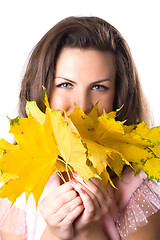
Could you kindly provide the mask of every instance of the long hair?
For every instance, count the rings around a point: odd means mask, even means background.
[[[21,86],[19,110],[21,116],[26,116],[25,110],[26,98],[28,101],[35,100],[42,111],[45,111],[45,107],[43,101],[43,92],[42,85],[46,87],[48,96],[50,95],[51,88],[55,74],[56,61],[61,49],[65,47],[87,49],[92,49],[102,51],[109,51],[114,54],[116,66],[116,88],[113,111],[123,106],[118,115],[117,120],[123,121],[125,120],[127,125],[140,123],[143,120],[149,124],[149,116],[146,101],[141,86],[137,70],[128,45],[117,29],[107,22],[102,19],[95,17],[68,17],[58,23],[46,33],[42,39],[37,44],[31,54]]]

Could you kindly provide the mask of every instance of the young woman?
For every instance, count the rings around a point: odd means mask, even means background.
[[[20,115],[26,118],[25,107],[26,103],[24,99],[31,100],[35,100],[42,111],[46,111],[43,101],[43,94],[42,85],[46,87],[49,98],[51,108],[58,109],[64,108],[69,115],[74,108],[75,103],[86,113],[90,112],[94,105],[98,102],[99,115],[105,110],[107,113],[117,109],[124,105],[116,119],[122,121],[126,120],[127,125],[140,123],[143,120],[149,124],[150,122],[145,100],[141,87],[137,71],[128,46],[121,34],[111,25],[102,19],[94,17],[69,17],[56,24],[40,41],[35,47],[30,57],[22,83],[20,95]],[[93,178],[84,183],[80,177],[75,174],[70,182],[66,177],[66,183],[62,183],[57,174],[52,175],[47,184],[38,205],[37,213],[31,198],[27,205],[22,205],[21,196],[15,204],[13,210],[8,213],[8,220],[1,218],[2,224],[0,225],[2,240],[7,239],[42,239],[66,240],[77,239],[106,239],[110,240],[127,239],[137,239],[158,240],[159,235],[158,222],[160,217],[158,211],[160,207],[160,188],[156,181],[152,180],[148,182],[146,174],[141,171],[135,177],[133,172],[129,167],[125,167],[121,181],[113,174],[113,181],[119,190],[115,190],[109,185],[108,193],[97,179]],[[3,199],[0,203],[4,212],[7,207],[7,200]],[[21,219],[23,227],[16,223],[17,219]],[[136,228],[143,224],[145,227]],[[149,223],[146,226],[147,221],[148,216]],[[13,214],[17,211],[16,216]]]

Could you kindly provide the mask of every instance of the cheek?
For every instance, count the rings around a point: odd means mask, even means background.
[[[108,103],[106,106],[106,104],[102,104],[98,105],[99,109],[99,115],[102,115],[103,111],[103,110],[107,113],[111,112],[113,109],[113,104],[112,103]]]
[[[50,98],[50,107],[53,109],[60,110],[61,108],[65,108],[64,104],[65,102],[62,97],[58,95],[52,94],[52,96]]]
[[[68,97],[70,96],[65,96],[65,94],[61,95],[63,94],[57,94],[55,93],[51,95],[50,98],[50,106],[52,109],[61,110],[63,112],[62,108],[63,109],[65,109],[68,113],[68,111],[71,107],[72,103],[70,98]]]
[[[106,97],[102,99],[101,100],[98,105],[99,113],[100,116],[103,112],[104,109],[106,113],[108,113],[112,111],[113,111],[114,96],[114,94],[110,94],[112,95],[109,95]]]

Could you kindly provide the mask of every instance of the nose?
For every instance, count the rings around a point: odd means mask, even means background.
[[[87,114],[92,110],[93,106],[91,98],[89,94],[87,93],[77,93],[75,97],[75,104],[81,109],[86,113],[84,114]]]

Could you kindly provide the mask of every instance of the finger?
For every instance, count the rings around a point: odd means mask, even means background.
[[[81,188],[82,190],[83,188],[82,193],[84,189],[85,193],[87,193],[88,197],[89,195],[90,197],[91,198],[93,203],[96,208],[99,207],[100,207],[100,205],[97,199],[97,194],[99,194],[98,188],[97,190],[96,188],[97,192],[95,195],[94,192],[91,191],[94,189],[90,189],[84,182],[83,185],[79,182],[74,179],[72,179],[71,182],[72,185],[76,191],[80,194],[81,194]]]
[[[80,177],[79,176],[76,172],[74,172],[74,176],[75,176],[78,182],[79,182],[85,187],[89,189],[90,189],[90,187],[94,189],[95,189],[95,184],[102,193],[105,199],[107,195],[107,192],[103,185],[102,185],[98,179],[93,177],[91,178],[87,181],[85,181]]]
[[[90,178],[87,182],[86,184],[87,184],[90,190],[91,191],[96,195],[98,202],[100,206],[102,212],[108,212],[108,209],[111,202],[111,199],[109,195],[104,187],[100,182],[98,179],[94,178]]]
[[[74,222],[79,216],[83,211],[84,209],[83,205],[81,205],[83,204],[79,205],[72,210],[61,222],[61,225],[65,225],[66,227]]]
[[[56,196],[60,196],[65,192],[72,190],[73,188],[70,182],[67,182],[61,185],[52,192],[51,193],[51,197],[53,193],[54,196],[56,191]]]
[[[62,194],[59,198],[58,196],[53,202],[52,200],[52,209],[53,213],[57,212],[57,211],[63,207],[63,206],[71,201],[76,198],[78,194],[77,193],[74,189],[72,190],[71,190]],[[51,209],[51,206],[50,207]]]
[[[82,200],[79,196],[63,206],[62,208],[58,210],[56,214],[51,214],[51,213],[45,217],[44,218],[48,225],[55,227],[59,225],[59,227],[63,225],[63,228],[68,226],[74,222],[74,221],[80,214],[84,209],[84,206]]]
[[[94,183],[100,190],[105,200],[108,200],[110,202],[111,199],[110,198],[105,188],[98,179],[93,177],[91,178],[87,181],[85,181],[81,178],[79,176],[77,173],[78,172],[75,172],[73,173],[75,177],[80,183],[86,187],[87,187],[88,184],[89,186],[90,181]]]
[[[47,195],[40,203],[38,209],[39,207],[40,212],[44,214],[45,215],[52,213],[50,212],[54,213],[58,211],[59,209],[60,208],[66,203],[77,197],[77,193],[76,192],[70,183],[66,183],[60,186],[56,189]],[[47,207],[50,206],[49,208]]]
[[[96,198],[96,196],[95,196],[86,188],[74,179],[74,181],[72,178],[71,183],[75,189],[79,194],[83,202],[85,210],[85,213],[86,211],[89,217],[96,215],[95,214],[95,210],[99,208],[99,204]]]
[[[82,206],[80,207],[84,208],[82,200],[80,196],[78,196],[72,200],[64,205],[62,208],[57,211],[56,215],[55,215],[58,220],[59,218],[61,222],[69,213],[70,213],[76,208],[79,206]]]
[[[82,178],[81,178],[77,175],[76,174],[76,178],[85,188],[86,190],[86,188],[92,193],[91,198],[93,194],[94,195],[97,197],[100,207],[101,206],[100,202],[104,203],[104,201],[108,200],[109,197],[108,196],[107,192],[103,186],[99,181],[99,180],[95,178],[91,178],[86,182],[83,181]]]
[[[87,181],[87,185],[91,188],[95,188],[95,186],[98,188],[103,196],[103,197],[106,201],[109,197],[109,196],[105,188],[98,179],[94,178],[91,178]]]

